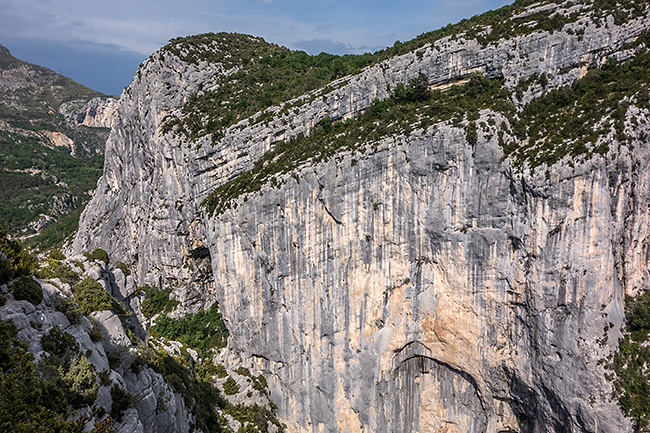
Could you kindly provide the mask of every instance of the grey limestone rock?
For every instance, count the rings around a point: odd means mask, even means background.
[[[237,207],[216,216],[204,214],[200,204],[214,188],[247,169],[277,141],[308,132],[321,118],[348,119],[389,94],[389,90],[423,72],[432,86],[445,86],[476,73],[502,78],[510,89],[534,74],[547,74],[550,87],[568,84],[611,56],[625,58],[633,54],[627,47],[650,23],[647,14],[619,25],[609,19],[600,27],[584,19],[552,33],[541,31],[485,45],[464,37],[444,38],[415,52],[392,58],[336,82],[320,97],[303,96],[291,116],[272,106],[275,115],[266,123],[243,122],[230,128],[216,145],[206,137],[189,144],[182,136],[162,133],[161,122],[203,85],[210,86],[223,71],[218,64],[190,65],[162,50],[146,61],[133,83],[121,97],[106,152],[106,165],[94,197],[84,212],[72,248],[77,253],[101,247],[133,269],[135,283],[171,287],[181,306],[175,314],[194,311],[217,300],[230,331],[229,351],[266,376],[271,396],[290,432],[494,432],[627,431],[629,424],[611,398],[611,388],[598,361],[613,350],[623,318],[623,296],[648,288],[647,259],[650,194],[649,143],[638,135],[631,147],[612,144],[610,154],[576,162],[571,169],[565,159],[544,172],[516,168],[504,155],[495,135],[480,132],[476,145],[467,141],[464,128],[444,123],[385,138],[362,156],[346,152],[329,161],[301,167],[279,187],[264,186],[260,192],[237,200]],[[644,112],[635,128],[647,131],[649,114]],[[612,323],[607,344],[599,344],[607,324]],[[539,96],[541,89],[533,87],[523,100]]]
[[[119,318],[114,313],[107,311],[96,312],[93,315],[105,337],[102,341],[94,342],[90,336],[93,324],[84,315],[77,324],[72,324],[63,313],[55,309],[52,300],[54,296],[67,297],[68,293],[47,282],[41,282],[45,296],[43,302],[36,306],[26,301],[15,301],[12,296],[3,290],[3,294],[7,301],[0,309],[0,320],[11,320],[18,330],[18,338],[28,344],[28,348],[35,356],[36,361],[49,354],[42,349],[41,337],[56,327],[73,336],[79,346],[80,351],[92,364],[96,372],[107,372],[111,384],[98,386],[98,396],[94,403],[108,414],[112,410],[111,386],[118,385],[135,397],[136,406],[126,411],[121,422],[116,425],[117,431],[124,432],[145,433],[149,432],[188,433],[193,419],[191,412],[185,406],[184,398],[174,390],[164,378],[147,365],[142,365],[137,373],[121,365],[112,371],[108,353],[129,353],[132,345]],[[91,416],[92,411],[87,409],[72,415],[76,416],[86,414]],[[8,286],[1,285],[4,290]],[[88,428],[92,428],[91,421]]]

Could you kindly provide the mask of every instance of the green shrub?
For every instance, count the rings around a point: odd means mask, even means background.
[[[108,352],[107,355],[107,359],[109,363],[109,366],[111,370],[115,370],[121,366],[122,362],[122,356],[124,352],[121,348],[121,346],[117,348]]]
[[[613,381],[614,388],[613,397],[617,399],[619,405],[624,415],[631,419],[636,431],[645,431],[650,424],[650,348],[646,344],[650,330],[650,292],[645,292],[635,298],[626,297],[625,304],[626,324],[623,330],[623,336],[619,340],[619,345],[610,362],[607,366],[613,373],[607,376]]]
[[[61,330],[58,326],[54,326],[50,331],[41,337],[41,342],[43,350],[57,357],[62,361],[65,366],[69,365],[72,360],[79,355],[79,346],[75,338],[70,334]]]
[[[107,386],[111,384],[112,382],[110,378],[110,371],[108,370],[103,370],[98,373],[98,376],[100,380],[100,384],[103,386]]]
[[[20,242],[9,239],[7,234],[0,226],[0,284],[4,284],[11,280],[20,276],[28,276],[33,274],[37,264],[36,259],[25,250]]]
[[[228,373],[224,365],[222,364],[217,364],[215,367],[215,373],[218,378],[224,378],[228,376]]]
[[[111,393],[112,401],[111,414],[117,421],[121,421],[123,412],[135,406],[135,401],[134,397],[120,386],[116,384],[112,386],[110,393]]]
[[[104,338],[102,334],[101,329],[97,321],[93,319],[91,319],[91,329],[89,335],[90,338],[92,342],[96,343],[102,341]]]
[[[73,284],[79,281],[79,275],[71,269],[71,268],[67,263],[56,260],[48,259],[48,265],[40,269],[36,273],[37,278],[48,279],[58,278],[62,283]]]
[[[71,404],[75,407],[80,407],[92,404],[98,396],[98,387],[96,383],[96,374],[94,365],[88,361],[86,357],[82,355],[73,362],[68,370],[62,377],[63,382],[72,393]]]
[[[239,385],[237,383],[233,378],[229,376],[224,383],[223,386],[224,393],[227,395],[233,395],[238,393],[240,389]]]
[[[131,274],[131,272],[128,267],[124,262],[120,261],[118,261],[115,265],[116,268],[120,269],[125,276],[127,276]]]
[[[240,367],[233,371],[241,376],[252,377],[252,375],[248,369],[244,367]]]
[[[87,252],[83,254],[90,262],[98,260],[102,261],[106,264],[110,263],[109,262],[109,258],[108,253],[104,250],[100,248],[95,248],[91,254]]]
[[[18,300],[25,300],[35,305],[37,305],[43,301],[43,292],[40,284],[34,280],[31,276],[22,275],[14,280],[11,287],[14,298]]]
[[[220,313],[218,304],[214,303],[208,310],[201,311],[195,314],[190,314],[180,319],[173,319],[165,315],[159,316],[156,320],[155,324],[150,330],[151,336],[162,337],[183,342],[184,344],[205,354],[212,348],[220,348],[225,347],[227,343],[228,333]]]
[[[122,309],[121,307],[117,302],[97,281],[92,278],[87,278],[75,285],[74,290],[74,296],[85,314],[87,315],[95,311],[102,311],[106,310],[115,312],[117,315]]]
[[[625,304],[626,330],[631,334],[631,338],[635,341],[642,343],[646,342],[648,338],[648,333],[650,330],[650,292],[645,292],[635,298],[627,296],[625,300]]]
[[[144,291],[147,295],[146,299],[142,302],[141,311],[145,317],[150,318],[159,313],[166,313],[171,311],[178,305],[178,301],[170,299],[171,288],[163,290],[150,286],[145,286],[137,289]]]
[[[64,314],[71,324],[76,325],[81,324],[81,317],[83,317],[83,312],[80,306],[73,300],[64,295],[56,294],[51,297],[53,304],[54,308],[58,311]]]
[[[65,260],[65,256],[60,250],[56,249],[51,251],[48,257],[53,260],[55,260],[60,261]]]

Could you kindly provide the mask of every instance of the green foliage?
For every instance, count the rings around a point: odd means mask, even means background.
[[[182,395],[186,405],[196,418],[196,427],[206,433],[218,433],[229,431],[225,420],[216,412],[215,407],[223,407],[225,403],[212,383],[211,376],[201,376],[202,370],[201,365],[194,365],[192,369],[185,367],[179,362],[164,351],[157,351],[149,347],[140,347],[141,354],[147,364],[166,379],[178,393]]]
[[[115,265],[116,268],[120,269],[125,276],[127,276],[131,274],[131,272],[128,267],[124,262],[120,261],[118,261]]]
[[[161,337],[182,342],[186,345],[205,354],[212,348],[218,349],[226,346],[227,343],[228,333],[220,313],[218,304],[214,303],[208,310],[201,311],[195,314],[190,314],[180,319],[173,319],[165,315],[163,315],[157,318],[155,324],[150,330],[151,335],[157,337]]]
[[[100,380],[100,384],[103,386],[109,386],[112,382],[110,378],[110,371],[108,370],[103,370],[98,373],[98,376]]]
[[[74,407],[73,402],[70,398],[74,392],[68,389],[63,382],[51,381],[44,377],[44,373],[36,369],[32,355],[27,350],[27,346],[16,338],[17,330],[12,321],[0,321],[0,390],[0,431],[52,433],[81,433],[88,419],[83,417],[78,421],[67,421],[68,416]],[[114,432],[109,419],[95,425],[93,433],[107,433]]]
[[[138,288],[146,293],[147,297],[142,303],[141,308],[141,312],[145,317],[150,318],[159,313],[165,313],[170,312],[178,305],[178,301],[173,300],[169,298],[172,289],[161,290],[156,287],[148,286]]]
[[[472,146],[477,144],[478,140],[478,134],[475,122],[472,122],[467,126],[466,131],[466,136],[468,143],[472,145]]]
[[[74,286],[74,296],[84,313],[87,315],[95,311],[102,311],[106,310],[115,312],[116,314],[123,312],[122,308],[117,302],[97,281],[92,278],[86,278]]]
[[[62,295],[56,294],[52,297],[53,306],[56,310],[63,313],[72,325],[77,325],[81,323],[81,317],[83,317],[83,312],[81,308],[74,300]]]
[[[268,432],[268,427],[267,423],[270,422],[276,426],[280,432],[284,431],[284,427],[275,417],[275,406],[270,410],[262,408],[256,404],[249,406],[245,406],[241,404],[237,405],[227,404],[223,409],[225,413],[230,415],[241,423],[243,427],[238,432]]]
[[[218,378],[224,378],[228,376],[228,373],[224,365],[222,364],[217,364],[215,367],[215,373]]]
[[[52,250],[48,256],[49,259],[56,261],[60,261],[65,260],[65,255],[63,254],[61,250],[55,249],[53,250]]]
[[[614,373],[608,376],[613,382],[614,388],[613,397],[617,399],[622,411],[635,424],[635,431],[647,432],[650,424],[650,349],[647,345],[648,335],[650,331],[650,292],[644,292],[635,298],[627,297],[625,303],[626,325],[623,331],[623,335],[608,367]]]
[[[400,104],[414,103],[426,101],[430,98],[430,92],[428,89],[428,79],[421,71],[418,76],[418,77],[410,80],[408,86],[405,87],[402,83],[398,84],[393,93],[394,101]]]
[[[625,301],[625,313],[627,325],[627,330],[630,334],[631,339],[640,343],[645,343],[648,339],[648,332],[650,332],[650,292],[646,292],[634,298],[627,296]]]
[[[109,263],[109,258],[108,253],[104,250],[100,248],[95,248],[92,253],[86,252],[83,255],[90,261],[98,261],[96,260],[102,261],[107,264]]]
[[[36,267],[36,259],[28,253],[23,247],[20,242],[10,239],[2,227],[0,227],[0,284],[3,284],[11,280],[20,276],[28,276],[32,274]]]
[[[98,396],[98,387],[96,383],[96,374],[94,365],[89,362],[86,357],[82,355],[71,364],[69,369],[62,375],[62,380],[68,390],[70,390],[72,395],[79,400],[78,403],[72,402],[72,406],[84,406],[92,404]]]
[[[224,393],[227,395],[234,395],[238,393],[240,389],[239,385],[236,382],[232,377],[228,376],[226,380],[223,385]]]
[[[231,207],[236,199],[243,195],[258,192],[267,183],[277,187],[279,175],[291,172],[307,162],[316,164],[329,159],[338,153],[348,151],[364,152],[384,137],[401,133],[410,133],[415,119],[420,119],[417,126],[423,129],[438,122],[461,118],[466,115],[478,118],[478,111],[486,107],[504,112],[511,117],[515,107],[509,100],[510,92],[505,89],[501,80],[488,79],[476,74],[467,83],[452,87],[446,91],[423,91],[427,82],[420,76],[388,99],[376,102],[358,117],[345,122],[326,120],[311,130],[309,136],[298,136],[286,142],[278,142],[257,161],[249,171],[244,172],[218,187],[204,200],[203,205],[209,213],[220,214]]]
[[[17,300],[25,300],[35,305],[39,304],[43,299],[43,292],[40,284],[34,280],[31,276],[22,275],[14,280],[11,286],[14,298]]]
[[[62,330],[57,326],[55,326],[47,333],[41,337],[41,343],[44,350],[60,359],[64,365],[69,366],[73,359],[79,355],[79,346],[75,338],[70,334]]]
[[[266,43],[263,39],[239,34],[211,33],[173,40],[164,49],[180,56],[185,61],[196,62],[200,60],[223,63],[226,68],[237,66],[241,68],[236,74],[219,77],[217,90],[202,92],[192,96],[183,108],[181,117],[168,118],[164,128],[165,133],[172,130],[183,134],[193,140],[205,135],[214,134],[213,139],[220,137],[224,129],[237,122],[269,107],[291,99],[323,86],[337,78],[358,72],[364,67],[375,61],[371,54],[356,56],[349,55],[339,56],[323,53],[316,56],[311,56],[302,51],[292,51],[286,48]],[[255,121],[263,121],[262,116]]]
[[[136,403],[134,397],[120,386],[116,384],[112,386],[110,391],[112,399],[111,415],[118,421],[121,421],[124,412],[130,408],[134,407]]]
[[[520,165],[527,160],[533,168],[543,164],[551,165],[568,155],[574,158],[582,155],[589,157],[593,154],[607,154],[609,148],[607,136],[612,133],[622,145],[629,141],[624,129],[627,108],[632,103],[640,108],[650,108],[650,104],[647,96],[650,83],[650,53],[644,53],[627,62],[619,64],[612,60],[608,61],[603,67],[591,71],[571,85],[553,90],[527,104],[519,115],[519,120],[512,123],[516,140],[509,143],[503,143],[505,155],[516,155],[516,161]],[[599,138],[603,140],[601,145],[596,145]]]
[[[71,267],[66,263],[62,261],[49,258],[47,265],[38,270],[35,274],[38,278],[45,279],[49,279],[58,278],[61,282],[69,284],[76,284],[79,280],[79,275],[71,269]]]
[[[102,341],[104,338],[99,325],[97,321],[96,320],[91,318],[91,329],[89,333],[89,336],[92,342],[96,343]]]

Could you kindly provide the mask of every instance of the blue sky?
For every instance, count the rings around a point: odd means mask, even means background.
[[[404,0],[400,1],[368,0],[174,0],[0,0],[0,43],[8,48],[18,58],[50,68],[96,90],[117,95],[129,84],[138,66],[143,60],[173,37],[200,33],[225,31],[251,34],[262,37],[268,41],[314,54],[324,51],[336,54],[372,52],[391,45],[397,40],[406,41],[420,34],[512,2],[507,0]]]

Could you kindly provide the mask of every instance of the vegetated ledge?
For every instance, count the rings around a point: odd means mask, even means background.
[[[245,35],[224,33],[200,35],[174,39],[162,49],[189,63],[208,62],[221,62],[225,68],[239,68],[234,74],[221,76],[208,92],[202,90],[191,96],[177,115],[172,115],[164,122],[163,133],[173,132],[194,141],[209,134],[215,144],[229,127],[248,117],[256,123],[266,119],[263,111],[320,88],[327,89],[328,84],[339,78],[358,73],[364,68],[399,55],[414,52],[420,58],[424,53],[418,49],[446,37],[472,39],[485,46],[503,39],[525,35],[540,31],[559,31],[566,25],[588,17],[598,25],[605,25],[607,16],[612,15],[617,24],[644,14],[647,6],[644,0],[632,0],[623,5],[611,0],[577,1],[566,0],[517,0],[513,4],[422,34],[410,41],[404,43],[397,41],[393,46],[372,54],[338,56],[324,53],[315,56],[267,43],[263,39]],[[254,113],[262,113],[253,120]],[[579,8],[568,8],[583,5]]]
[[[489,130],[489,125],[478,123],[480,110],[489,109],[504,116],[508,120],[499,126],[498,139],[506,158],[510,157],[517,168],[527,164],[533,169],[543,164],[550,166],[568,155],[572,158],[590,158],[595,154],[606,154],[609,150],[608,138],[613,134],[622,146],[631,140],[625,133],[624,122],[629,106],[634,105],[643,109],[650,109],[650,103],[647,90],[650,83],[650,53],[644,52],[621,64],[611,59],[601,68],[593,70],[569,86],[551,90],[518,109],[513,102],[517,97],[504,87],[501,80],[475,75],[468,82],[445,89],[430,91],[424,77],[411,81],[408,87],[398,86],[389,99],[377,101],[357,117],[343,121],[325,118],[306,136],[299,136],[286,142],[279,142],[256,162],[252,168],[216,188],[202,203],[208,214],[218,215],[235,205],[237,197],[257,192],[267,183],[277,187],[281,175],[291,172],[306,163],[318,164],[342,152],[364,152],[369,147],[376,146],[382,138],[390,135],[409,134],[415,129],[422,129],[441,122],[451,121],[454,126],[464,127],[469,144],[477,144],[478,128]],[[520,84],[515,93],[531,85],[545,85],[545,76],[532,78]]]
[[[650,332],[650,292],[644,292],[635,297],[625,296],[625,325],[622,329],[622,336],[618,342],[618,346],[615,352],[599,362],[604,364],[607,370],[606,377],[611,381],[613,386],[612,397],[616,399],[624,415],[632,420],[635,432],[646,431],[650,423],[650,348],[648,344],[648,336]],[[615,326],[610,322],[604,329],[602,345],[606,344],[609,330]]]
[[[299,136],[285,142],[278,142],[255,163],[252,169],[217,187],[203,203],[209,213],[220,214],[231,207],[237,197],[258,191],[268,182],[277,187],[279,176],[292,171],[308,161],[314,164],[322,162],[341,152],[350,151],[364,152],[370,146],[376,146],[383,137],[401,133],[408,134],[415,128],[424,128],[440,122],[451,120],[457,125],[467,119],[471,121],[478,119],[478,111],[487,107],[514,115],[515,108],[509,97],[510,93],[499,79],[488,79],[480,75],[474,75],[468,83],[453,87],[444,92],[428,90],[428,84],[424,76],[411,80],[408,86],[398,85],[390,98],[376,102],[355,118],[342,121],[324,117],[308,136]]]

